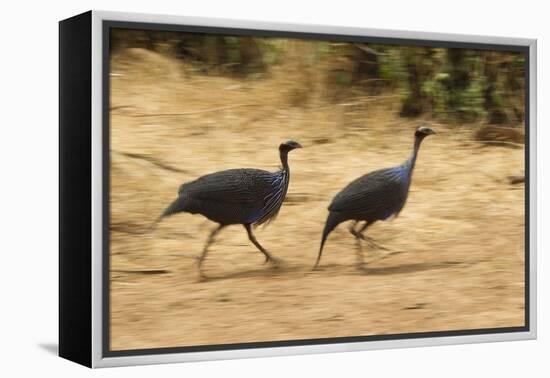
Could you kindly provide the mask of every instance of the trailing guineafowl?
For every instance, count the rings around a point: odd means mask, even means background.
[[[314,269],[318,266],[322,255],[323,247],[328,236],[335,227],[346,220],[355,220],[354,224],[350,227],[350,231],[355,238],[365,240],[372,245],[377,246],[372,240],[363,234],[369,226],[380,220],[385,220],[393,215],[397,216],[403,208],[407,200],[413,172],[420,145],[424,138],[435,133],[430,127],[420,127],[415,131],[414,145],[411,155],[403,164],[390,168],[374,171],[356,179],[335,196],[328,209],[329,213],[323,232],[319,253]],[[355,226],[362,221],[366,222],[356,230]]]
[[[266,261],[277,261],[260,244],[256,239],[252,230],[252,225],[259,225],[274,219],[279,211],[288,189],[290,173],[288,162],[288,153],[294,149],[303,147],[298,143],[291,140],[281,144],[279,148],[280,158],[282,165],[281,169],[273,173],[268,171],[250,168],[225,170],[203,176],[191,182],[180,185],[178,197],[162,214],[157,222],[166,217],[181,212],[200,214],[219,224],[210,234],[199,258],[199,271],[202,275],[201,266],[207,254],[209,246],[213,243],[215,237],[221,229],[229,225],[242,224],[246,230],[250,241],[264,254]]]

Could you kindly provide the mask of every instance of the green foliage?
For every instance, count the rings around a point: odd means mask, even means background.
[[[382,55],[380,59],[379,74],[381,79],[386,80],[390,82],[397,83],[404,82],[406,79],[407,73],[401,53],[401,49],[396,47],[392,47],[387,50],[386,54]]]
[[[351,43],[328,41],[307,41],[266,37],[258,38],[209,34],[120,30],[112,34],[111,45],[113,49],[135,47],[151,49],[163,54],[170,54],[196,66],[201,73],[219,75],[236,75],[247,80],[263,80],[269,77],[266,73],[275,65],[284,65],[285,69],[309,73],[302,76],[303,83],[297,82],[295,87],[302,87],[299,93],[320,89],[328,94],[325,98],[331,101],[339,101],[347,96],[376,96],[391,93],[402,94],[400,115],[407,117],[429,116],[447,123],[466,123],[486,120],[490,123],[516,125],[524,120],[525,55],[520,53],[489,51],[468,49],[362,43]]]
[[[330,43],[326,41],[317,41],[319,42],[315,42],[315,47],[314,52],[312,55],[312,61],[314,62],[318,62],[325,57],[330,53]]]
[[[493,123],[514,123],[521,120],[521,114],[514,120],[506,114],[513,101],[519,101],[519,105],[515,107],[517,113],[521,113],[523,106],[522,96],[523,68],[519,69],[513,74],[511,68],[506,70],[488,59],[485,52],[477,50],[457,49],[432,49],[424,50],[417,48],[398,48],[401,55],[401,60],[406,62],[406,74],[407,80],[401,80],[406,91],[406,95],[402,101],[402,114],[406,116],[417,116],[423,114],[429,115],[443,122],[452,123],[470,123],[485,119]],[[512,60],[520,66],[521,58]],[[507,53],[501,53],[506,57],[511,55]],[[519,76],[519,83],[515,82]],[[512,85],[516,90],[511,90]],[[491,111],[493,116],[489,117]]]
[[[285,54],[285,50],[284,46],[285,44],[285,40],[270,38],[261,38],[257,40],[257,41],[261,50],[263,62],[267,65],[276,65],[281,64],[284,60]]]
[[[439,58],[442,63],[429,78],[422,83],[422,92],[430,100],[432,116],[446,122],[473,122],[485,116],[483,92],[485,88],[485,79],[481,74],[481,66],[479,56],[467,53],[459,59],[449,59],[445,50],[439,49],[444,51],[444,55]]]

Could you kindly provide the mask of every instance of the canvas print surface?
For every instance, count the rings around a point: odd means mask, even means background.
[[[525,155],[525,55],[519,52],[359,42],[112,28],[110,32],[109,69],[109,273],[108,310],[109,349],[113,351],[398,334],[525,327]]]

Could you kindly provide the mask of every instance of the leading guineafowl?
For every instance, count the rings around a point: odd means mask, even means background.
[[[341,223],[348,220],[356,221],[350,228],[350,232],[358,239],[366,240],[372,245],[376,245],[372,240],[363,234],[368,227],[377,221],[387,219],[393,215],[397,216],[403,208],[408,196],[412,175],[420,145],[424,138],[435,133],[431,128],[421,127],[416,130],[413,149],[411,155],[403,164],[390,168],[374,171],[356,179],[335,196],[328,209],[329,213],[323,232],[319,253],[314,269],[318,266],[326,239],[332,230]],[[361,221],[366,222],[358,229],[354,228],[356,224]]]
[[[288,162],[288,153],[294,149],[303,147],[298,143],[291,140],[280,144],[279,151],[282,165],[281,169],[273,173],[268,171],[250,168],[225,170],[203,176],[191,182],[180,185],[178,197],[162,214],[157,222],[166,217],[181,212],[200,214],[219,224],[210,234],[198,261],[199,271],[202,275],[201,266],[216,235],[221,229],[229,225],[238,224],[244,225],[250,241],[264,254],[266,261],[277,261],[260,244],[256,239],[252,231],[252,225],[259,225],[273,220],[279,211],[288,189],[290,173]]]

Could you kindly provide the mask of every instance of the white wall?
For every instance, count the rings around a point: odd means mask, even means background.
[[[411,0],[310,2],[291,0],[279,0],[270,2],[233,0],[229,1],[136,0],[112,1],[96,1],[3,2],[1,27],[0,88],[3,97],[0,115],[0,152],[1,156],[0,209],[2,224],[0,242],[1,318],[0,339],[2,376],[36,376],[40,374],[75,377],[91,375],[90,371],[56,357],[50,351],[57,341],[57,21],[89,9],[98,9],[308,23],[425,31],[539,38],[539,188],[539,194],[548,189],[549,133],[547,128],[549,96],[548,50],[544,44],[550,40],[549,14],[544,1],[476,1],[464,0],[452,2]],[[352,353],[114,369],[95,371],[96,376],[118,376],[147,377],[152,375],[180,377],[199,376],[206,377],[363,376],[463,377],[470,376],[543,376],[550,371],[548,357],[550,349],[548,319],[548,273],[543,253],[549,237],[541,232],[545,225],[539,215],[539,340],[535,341]],[[547,202],[539,198],[540,213],[547,209]]]

